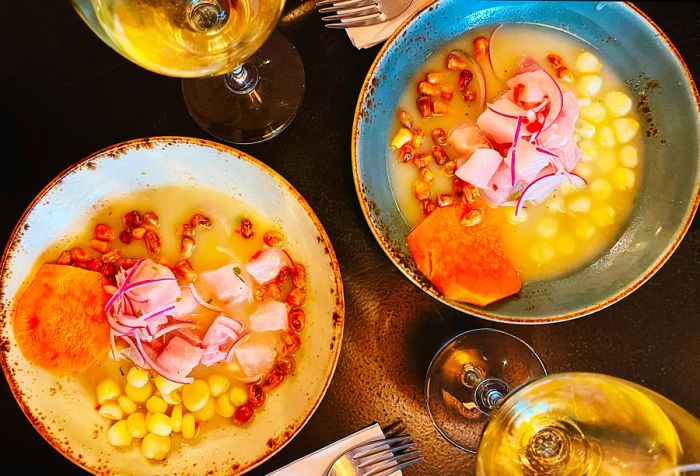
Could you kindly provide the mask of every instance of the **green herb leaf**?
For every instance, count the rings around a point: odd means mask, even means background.
[[[242,281],[240,282],[244,282],[244,281],[240,275],[241,271],[240,267],[236,266],[237,267],[233,267],[234,274]]]
[[[211,304],[213,302],[213,298],[209,297],[211,298],[207,299],[207,304]]]

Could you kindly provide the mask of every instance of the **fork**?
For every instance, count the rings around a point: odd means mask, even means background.
[[[323,22],[336,22],[324,25],[328,28],[340,29],[361,26],[367,26],[387,21],[399,15],[411,4],[413,0],[321,0],[316,3],[319,13],[323,14],[328,13],[334,14],[322,17]]]
[[[409,434],[372,441],[362,444],[348,450],[337,458],[324,474],[324,476],[347,476],[351,474],[359,476],[386,476],[424,460]]]

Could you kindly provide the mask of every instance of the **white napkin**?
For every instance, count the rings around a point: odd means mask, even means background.
[[[363,49],[371,47],[386,40],[390,36],[401,26],[406,19],[423,6],[435,0],[413,0],[411,4],[397,17],[389,21],[369,26],[350,28],[346,29],[348,35],[353,45],[359,49]]]
[[[349,449],[366,442],[384,438],[384,434],[380,426],[375,423],[338,441],[287,465],[287,466],[268,474],[268,476],[322,476],[324,472],[333,462],[336,458]],[[398,476],[402,475],[401,471],[396,471],[390,476]]]

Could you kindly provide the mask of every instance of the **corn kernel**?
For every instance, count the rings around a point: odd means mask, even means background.
[[[404,127],[401,127],[396,134],[392,139],[390,145],[392,149],[397,150],[407,143],[412,140],[412,134],[410,130]]]
[[[545,208],[549,211],[553,213],[560,213],[565,211],[565,207],[563,198],[558,195],[555,195],[549,199],[545,204]]]
[[[182,399],[178,391],[172,391],[174,392],[163,394],[162,393],[162,398],[167,404],[172,405],[176,405],[182,402]]]
[[[128,416],[126,420],[128,428],[130,435],[134,438],[143,438],[147,433],[146,419],[146,415],[140,412],[136,412]]]
[[[624,165],[627,167],[633,168],[638,165],[638,153],[635,147],[630,145],[626,145],[620,149],[619,155],[622,163]]]
[[[117,402],[120,407],[125,414],[129,415],[137,411],[138,407],[135,402],[125,395],[118,396]]]
[[[575,68],[580,72],[585,73],[592,73],[600,71],[602,67],[602,65],[596,56],[589,52],[585,51],[577,56],[575,64]]]
[[[616,157],[615,153],[611,150],[603,150],[599,155],[595,163],[598,169],[604,174],[610,172],[616,165]]]
[[[215,407],[216,405],[216,413],[225,418],[229,418],[233,415],[234,411],[234,407],[232,405],[228,394],[223,394],[216,398]]]
[[[585,96],[593,97],[597,95],[600,91],[602,84],[602,77],[595,75],[586,75],[580,78],[579,85],[579,91]]]
[[[191,413],[187,413],[183,415],[182,422],[181,432],[184,439],[191,439],[195,437],[197,428],[196,423],[195,416]]]
[[[605,119],[606,115],[606,111],[603,105],[598,102],[595,102],[587,106],[580,107],[580,115],[585,119],[591,122],[596,124],[601,122]]]
[[[205,406],[201,409],[195,412],[194,411],[194,415],[197,420],[207,421],[211,419],[215,414],[215,403],[213,398],[209,398],[206,402]]]
[[[607,205],[600,208],[594,209],[591,214],[597,226],[603,227],[611,225],[614,223],[616,214],[615,209],[611,206]]]
[[[538,235],[544,238],[551,238],[557,233],[559,225],[558,220],[550,216],[545,216],[537,223],[536,228]]]
[[[217,397],[225,393],[229,389],[230,383],[227,377],[218,374],[214,374],[208,378],[208,382],[211,394],[212,397]]]
[[[229,397],[232,404],[236,407],[242,406],[248,402],[248,393],[245,388],[238,386],[234,386],[229,393]],[[522,209],[520,213],[523,213]]]
[[[141,445],[141,450],[144,457],[155,460],[164,460],[170,450],[171,441],[169,436],[158,435],[153,433],[148,433],[143,439]]]
[[[555,254],[554,250],[550,245],[543,241],[537,241],[530,247],[530,256],[533,261],[539,264],[544,264],[552,260]]]
[[[243,372],[242,368],[235,358],[234,360],[226,365],[226,368],[231,372],[235,374],[240,374]]]
[[[630,112],[632,105],[632,101],[630,97],[621,91],[609,91],[604,98],[604,103],[609,112],[614,116],[618,117],[623,116]]]
[[[589,198],[585,196],[578,196],[569,202],[568,208],[571,212],[578,213],[584,213],[589,211],[591,207],[591,202]]]
[[[121,394],[121,390],[118,384],[113,380],[108,378],[103,380],[98,383],[96,388],[97,402],[101,405],[117,398]]]
[[[636,177],[635,172],[627,168],[619,167],[612,171],[611,176],[612,180],[614,184],[618,189],[625,190],[631,190],[634,186]]]
[[[155,434],[163,436],[167,436],[171,434],[172,430],[172,424],[169,416],[163,413],[154,413],[148,415],[146,419],[146,426],[148,431]]]
[[[620,118],[613,121],[613,126],[617,140],[621,143],[625,144],[628,143],[634,139],[638,132],[640,127],[639,123],[635,120],[630,118]]]
[[[589,179],[592,176],[593,172],[593,166],[589,163],[579,162],[574,170],[577,174],[585,179]]]
[[[173,382],[165,378],[158,374],[154,379],[156,387],[161,394],[161,396],[166,395],[164,394],[169,394],[180,388],[184,384]]]
[[[136,388],[140,388],[147,384],[149,380],[149,373],[148,371],[137,366],[132,366],[129,370],[126,375],[126,379],[127,383]]]
[[[154,413],[164,413],[168,410],[168,405],[162,398],[155,396],[151,396],[146,402],[146,408],[149,412]]]
[[[98,414],[103,417],[114,420],[121,420],[125,414],[118,404],[112,403],[106,403],[108,404],[101,405],[98,411]]]
[[[574,227],[574,231],[577,237],[582,240],[586,241],[591,239],[595,233],[595,227],[588,219],[582,218],[575,222]]]
[[[521,209],[516,216],[515,213],[515,207],[513,206],[503,207],[505,218],[512,224],[516,224],[525,222],[527,218],[527,212],[525,209]]]
[[[184,386],[182,392],[182,398],[184,406],[191,412],[195,412],[201,410],[208,402],[210,395],[210,391],[206,382],[198,379],[191,383]]]
[[[597,140],[600,145],[605,148],[611,148],[616,145],[615,134],[613,130],[610,126],[605,125],[599,129],[598,134]]]
[[[581,161],[586,162],[592,162],[597,158],[598,154],[598,147],[593,141],[589,140],[581,140],[578,144],[582,154],[581,157]]]
[[[575,241],[573,237],[568,234],[558,236],[555,242],[556,251],[563,255],[568,255],[572,254],[575,249]]]
[[[151,395],[153,390],[153,386],[151,382],[148,383],[139,388],[133,386],[128,383],[125,387],[125,392],[128,397],[135,402],[140,403],[144,403]]]
[[[176,404],[172,409],[170,417],[171,421],[172,429],[173,432],[180,432],[182,428],[183,416],[183,408],[181,404]]]
[[[577,189],[575,186],[568,181],[566,181],[560,186],[559,191],[563,197],[570,194],[576,191]]]
[[[612,194],[613,188],[609,181],[602,179],[595,179],[590,185],[590,190],[591,194],[595,199],[603,201],[608,199]]]
[[[131,445],[133,439],[128,430],[127,423],[125,420],[119,420],[110,427],[107,433],[108,439],[111,444],[116,447],[125,447]]]
[[[577,101],[579,107],[590,105],[592,102],[590,98],[586,97],[581,97],[583,98],[579,98]]]
[[[596,132],[596,128],[594,124],[584,119],[579,119],[576,125],[575,132],[583,138],[589,139],[593,138]]]

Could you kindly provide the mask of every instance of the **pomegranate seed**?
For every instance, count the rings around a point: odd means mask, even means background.
[[[194,233],[194,232],[190,224],[182,224],[177,226],[176,231],[177,235],[182,236],[184,236],[193,237]]]
[[[563,66],[563,62],[562,58],[558,55],[553,53],[551,53],[547,55],[547,60],[550,65],[555,68],[559,68]]]
[[[275,279],[275,282],[280,286],[282,286],[287,279],[291,276],[291,268],[287,266],[284,266],[280,271]]]
[[[442,85],[440,89],[440,93],[442,98],[448,101],[452,99],[454,93],[454,89],[453,85],[449,84],[444,84],[446,85]]]
[[[421,201],[421,202],[423,214],[426,216],[433,212],[436,207],[434,201],[429,198],[427,198]]]
[[[464,101],[471,103],[475,101],[476,99],[476,92],[473,90],[466,90],[468,91],[464,92],[463,97]]]

